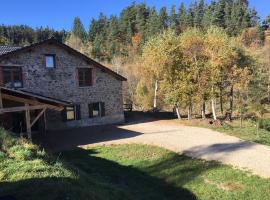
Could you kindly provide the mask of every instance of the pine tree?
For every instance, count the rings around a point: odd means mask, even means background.
[[[259,19],[260,19],[255,8],[253,8],[250,12],[250,23],[251,27],[255,27],[255,26],[259,25]]]
[[[183,2],[182,2],[179,7],[178,14],[178,18],[179,28],[182,32],[184,30],[187,25],[186,18],[187,18],[186,14],[186,10]]]
[[[163,30],[168,28],[168,17],[166,9],[166,7],[162,7],[160,10],[159,15],[159,19],[161,26],[161,27]]]
[[[204,15],[202,21],[202,25],[205,30],[209,28],[212,24],[212,9],[210,5],[207,5],[204,10]]]
[[[193,27],[194,23],[194,4],[191,3],[188,10],[187,15],[187,20],[186,18],[187,24],[189,27]]]
[[[160,24],[159,16],[157,14],[155,7],[152,7],[150,10],[149,17],[146,25],[147,29],[147,38],[151,37],[157,34],[161,31],[160,26],[161,28],[161,22]]]
[[[144,3],[143,3],[139,5],[137,10],[136,17],[136,30],[139,34],[141,38],[141,42],[144,42],[145,41],[146,27],[146,22],[148,15],[148,13],[146,7]]]
[[[224,16],[226,31],[228,35],[230,32],[231,32],[233,28],[231,24],[231,19],[232,7],[232,3],[230,2],[226,2],[225,9],[225,18]]]
[[[116,16],[111,16],[109,20],[108,30],[107,47],[110,59],[111,59],[119,53],[119,43],[118,41],[119,35],[118,20]]]
[[[178,28],[178,23],[177,16],[175,12],[175,5],[172,5],[170,10],[169,23],[169,27],[174,30],[176,29],[177,26]]]
[[[213,16],[213,24],[220,27],[225,28],[225,5],[226,7],[225,2],[225,0],[219,0],[216,6]]]
[[[270,15],[268,15],[263,21],[263,25],[265,29],[268,29],[270,26]]]
[[[71,33],[75,35],[74,36],[78,37],[79,38],[83,41],[85,41],[87,36],[86,32],[82,23],[80,19],[81,18],[75,17],[74,19],[72,28]]]
[[[93,42],[95,38],[97,32],[97,28],[96,21],[93,17],[90,22],[88,34],[88,40],[91,42]]]
[[[194,24],[196,27],[200,27],[202,26],[202,22],[204,14],[204,0],[200,0],[198,4],[196,1],[195,7],[195,11]]]

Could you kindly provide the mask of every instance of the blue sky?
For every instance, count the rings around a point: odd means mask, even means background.
[[[100,12],[102,12],[108,16],[112,14],[118,14],[125,7],[135,0],[48,0],[44,1],[32,0],[2,0],[0,6],[0,24],[12,25],[17,24],[24,24],[32,26],[30,27],[47,26],[58,30],[63,28],[69,30],[71,27],[73,19],[76,16],[80,17],[86,28],[88,29],[89,22],[92,17],[97,17]],[[262,19],[267,15],[270,14],[270,0],[249,0],[250,7],[256,7],[259,15]],[[187,6],[192,1],[186,0],[138,0],[135,2],[146,2],[146,4],[150,6],[154,6],[158,9],[162,6],[166,5],[168,7],[172,4],[178,5],[183,1]]]

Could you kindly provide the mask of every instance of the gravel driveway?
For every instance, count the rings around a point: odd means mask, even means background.
[[[222,163],[232,165],[238,168],[245,169],[265,178],[270,178],[270,147],[242,140],[238,138],[204,128],[192,127],[180,125],[172,121],[164,120],[149,122],[130,125],[119,126],[122,135],[117,139],[106,141],[97,142],[90,145],[105,144],[128,144],[132,143],[141,144],[146,144],[160,146],[178,153],[183,153],[192,157],[208,160],[214,160],[222,162]],[[139,133],[133,137],[124,137],[128,133]]]

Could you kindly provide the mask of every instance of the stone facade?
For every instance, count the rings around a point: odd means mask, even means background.
[[[45,43],[34,47],[29,50],[12,54],[5,58],[0,59],[0,66],[8,65],[9,66],[16,65],[22,66],[23,77],[24,81],[24,90],[32,92],[49,97],[71,102],[76,105],[80,105],[81,113],[81,120],[67,121],[63,121],[61,113],[54,111],[49,111],[47,114],[47,125],[48,129],[64,129],[69,127],[88,126],[100,124],[119,123],[124,121],[122,91],[122,81],[99,67],[91,64],[81,57],[56,44],[49,44]],[[88,87],[79,87],[77,83],[76,74],[76,69],[81,67],[86,68],[92,68],[93,74],[93,85]],[[89,118],[88,103],[103,102],[105,103],[105,117]],[[45,67],[44,60],[45,54],[55,54],[55,68],[50,69]]]

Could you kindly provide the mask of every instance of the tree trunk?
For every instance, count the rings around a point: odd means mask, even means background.
[[[191,94],[189,94],[189,101],[188,114],[188,120],[191,120],[192,118],[192,101]]]
[[[158,108],[157,107],[157,97],[158,83],[156,79],[155,83],[155,87],[154,96],[154,109]]]
[[[223,89],[224,88],[220,87],[220,106],[221,114],[223,115],[224,114],[223,103]]]
[[[229,120],[231,121],[232,120],[233,112],[233,95],[234,91],[233,90],[233,86],[231,86],[230,94],[229,99],[230,103],[229,114]]]
[[[217,120],[215,106],[215,102],[213,98],[211,101],[211,105],[213,117],[214,120]]]
[[[176,111],[176,112],[178,119],[181,119],[180,111],[178,106],[175,107]]]
[[[205,119],[206,118],[205,113],[205,102],[204,100],[202,106],[201,111],[202,119]]]

